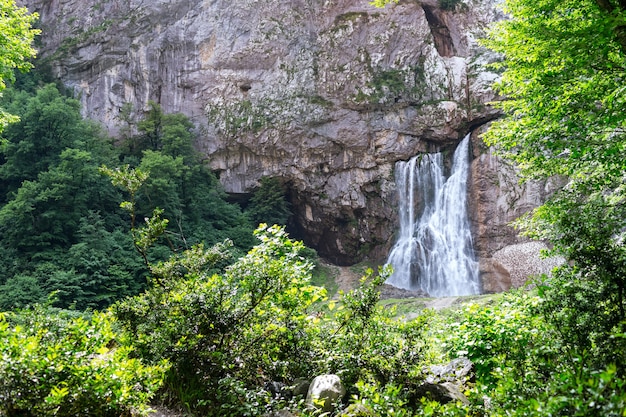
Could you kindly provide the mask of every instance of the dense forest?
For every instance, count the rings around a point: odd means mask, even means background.
[[[278,180],[264,179],[245,207],[230,202],[194,147],[195,127],[183,114],[165,114],[156,102],[140,117],[128,106],[120,110],[118,138],[107,137],[101,128],[81,118],[79,103],[33,59],[34,17],[8,0],[0,4],[1,60],[0,215],[0,416],[117,416],[148,415],[152,406],[164,404],[186,416],[626,416],[626,203],[626,119],[624,89],[626,78],[626,4],[616,0],[506,0],[503,7],[509,18],[493,25],[482,42],[503,57],[494,65],[502,75],[495,88],[506,99],[496,104],[504,115],[492,125],[484,140],[517,164],[523,179],[561,177],[566,185],[545,204],[516,222],[524,234],[551,243],[551,252],[568,260],[547,276],[535,277],[527,288],[485,298],[478,297],[444,313],[425,310],[409,320],[380,300],[379,288],[391,271],[366,272],[360,287],[330,300],[326,288],[311,285],[314,252],[289,237],[283,226],[290,213]],[[334,403],[308,400],[298,387],[324,373],[338,376],[344,389]],[[435,370],[462,357],[472,362],[469,373],[445,375]],[[446,1],[444,7],[453,11],[462,1]]]
[[[285,222],[288,208],[278,182],[266,178],[243,211],[237,204],[229,203],[217,180],[194,150],[193,124],[182,114],[163,114],[158,104],[150,103],[150,111],[140,120],[129,120],[127,111],[120,116],[122,138],[107,138],[96,125],[81,118],[78,101],[64,93],[62,87],[42,81],[36,70],[31,74],[19,75],[14,86],[4,91],[0,106],[20,119],[2,132],[0,219],[2,256],[0,263],[0,309],[11,309],[45,301],[50,293],[55,293],[55,306],[80,309],[101,309],[128,295],[135,295],[145,288],[148,261],[165,260],[174,253],[202,242],[209,245],[231,238],[238,253],[243,254],[252,247],[254,225],[263,222]],[[168,220],[167,229],[147,259],[134,246],[130,229],[158,208]],[[147,175],[132,197],[135,206],[132,214],[119,205],[128,191],[114,186],[103,168],[134,170]]]

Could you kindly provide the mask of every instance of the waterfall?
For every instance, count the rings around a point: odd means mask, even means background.
[[[398,241],[392,249],[387,262],[393,266],[394,271],[387,283],[397,287],[413,290],[422,289],[432,296],[438,297],[475,294],[479,293],[478,263],[474,257],[471,232],[467,212],[467,182],[470,159],[468,134],[458,146],[454,153],[450,176],[446,179],[444,171],[444,159],[442,153],[418,155],[407,162],[401,161],[396,163],[395,172],[399,203],[400,228]]]

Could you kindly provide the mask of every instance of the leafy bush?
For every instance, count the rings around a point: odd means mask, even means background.
[[[466,356],[474,363],[478,380],[489,388],[494,388],[503,376],[522,376],[538,370],[534,367],[541,362],[535,355],[539,350],[553,348],[553,339],[550,338],[552,330],[539,315],[532,311],[531,307],[541,303],[540,297],[521,294],[507,294],[495,304],[485,306],[470,304],[464,308],[460,322],[452,322],[445,331],[449,336],[446,345],[452,356]],[[542,356],[558,355],[558,353],[548,350]]]
[[[427,336],[430,314],[426,313],[409,322],[400,321],[393,317],[394,310],[378,306],[379,296],[379,286],[383,284],[391,272],[390,268],[382,269],[376,276],[370,268],[363,277],[360,287],[341,295],[337,309],[330,303],[334,311],[334,315],[321,324],[322,329],[319,338],[319,370],[340,375],[346,387],[352,387],[347,391],[352,394],[356,393],[356,382],[362,381],[384,385],[388,383],[393,383],[407,387],[421,382],[421,368],[425,360],[429,358],[431,348],[427,343]]]
[[[90,318],[70,317],[67,313],[46,311],[41,307],[19,313],[0,313],[0,413],[8,417],[49,416],[87,416],[92,417],[146,415],[149,409],[147,405],[160,385],[166,368],[164,361],[148,367],[139,360],[131,358],[130,346],[117,344],[113,318],[107,313],[95,313]]]
[[[225,247],[221,244],[206,251],[202,246],[194,247],[181,256],[153,268],[153,287],[143,294],[116,304],[113,309],[129,337],[133,337],[138,353],[144,358],[154,361],[169,359],[172,364],[166,385],[169,394],[190,408],[211,415],[222,415],[224,409],[247,403],[237,392],[249,393],[265,381],[292,382],[295,377],[310,374],[313,350],[311,343],[314,322],[308,317],[311,305],[325,296],[323,289],[309,285],[311,264],[301,258],[302,243],[290,240],[282,227],[262,225],[255,233],[261,242],[246,255],[219,274],[213,273],[215,264],[225,256]],[[243,391],[230,388],[239,386]]]
[[[460,321],[450,323],[443,332],[448,335],[446,345],[452,355],[463,354],[474,362],[476,370],[476,387],[471,397],[474,401],[472,407],[486,411],[483,398],[488,398],[490,415],[529,416],[545,415],[556,416],[621,416],[626,410],[625,380],[615,365],[609,364],[597,367],[590,355],[580,356],[572,346],[572,341],[563,338],[562,329],[557,328],[540,313],[549,300],[522,292],[507,294],[496,304],[484,306],[473,304],[465,307]],[[449,406],[443,408],[442,415],[455,415]]]
[[[263,385],[275,383],[290,385],[300,378],[308,379],[323,373],[338,373],[351,395],[379,390],[402,393],[392,401],[403,402],[413,401],[414,388],[423,380],[422,368],[433,352],[428,340],[430,313],[410,322],[394,320],[392,311],[378,306],[379,287],[389,275],[390,269],[381,270],[377,276],[369,269],[360,288],[341,294],[339,302],[328,302],[329,314],[321,312],[323,305],[315,303],[325,297],[325,290],[310,285],[312,264],[301,255],[306,252],[302,243],[290,240],[282,227],[261,225],[255,233],[261,242],[246,255],[220,272],[216,267],[228,253],[228,245],[217,245],[209,249],[197,246],[176,257],[152,267],[151,288],[143,294],[118,303],[112,308],[129,337],[133,337],[136,352],[148,361],[169,360],[173,364],[166,378],[166,394],[175,404],[184,404],[191,412],[203,415],[259,415],[274,408],[285,406],[286,398],[274,398]],[[289,407],[300,408],[296,399]],[[359,401],[371,401],[361,395]]]

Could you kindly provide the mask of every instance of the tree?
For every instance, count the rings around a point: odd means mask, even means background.
[[[90,147],[89,151],[104,151],[101,138],[95,126],[83,120],[80,111],[80,104],[77,100],[63,96],[52,83],[38,89],[34,95],[16,93],[9,97],[11,101],[6,103],[6,107],[20,118],[19,122],[11,124],[2,134],[2,146],[0,150],[0,177],[3,181],[0,191],[11,192],[18,190],[24,180],[35,180],[40,172],[48,170],[59,163],[61,152],[68,148],[81,148]]]
[[[260,181],[260,185],[254,192],[247,210],[248,215],[255,224],[265,223],[272,224],[285,225],[291,215],[289,204],[285,197],[285,193],[282,185],[277,178],[263,177]]]
[[[524,179],[562,176],[567,184],[544,205],[518,223],[531,237],[549,240],[554,246],[554,252],[565,256],[568,261],[554,275],[543,290],[547,300],[544,311],[562,332],[564,342],[579,353],[584,353],[591,366],[601,367],[609,363],[625,363],[626,348],[622,338],[612,338],[624,332],[626,277],[626,190],[624,186],[626,162],[623,155],[626,148],[626,2],[613,0],[507,0],[503,6],[510,18],[494,25],[484,43],[504,58],[494,66],[502,71],[502,77],[495,87],[505,100],[495,104],[504,111],[504,117],[494,123],[484,138],[504,155],[515,161]]]
[[[512,17],[495,25],[484,44],[503,55],[505,59],[496,67],[505,70],[496,88],[506,99],[497,105],[506,113],[503,119],[495,123],[485,137],[488,143],[496,144],[518,163],[524,175],[531,177],[544,177],[558,174],[572,177],[584,177],[600,168],[613,176],[618,175],[624,170],[624,160],[620,154],[624,145],[623,131],[625,119],[623,111],[626,100],[623,96],[626,59],[619,40],[620,22],[626,19],[626,10],[617,9],[610,13],[592,0],[545,0],[537,2],[522,0],[508,0],[504,8]]]
[[[253,228],[249,220],[238,205],[229,203],[226,195],[215,176],[205,165],[201,156],[194,148],[196,137],[193,131],[194,126],[187,116],[179,113],[165,114],[157,103],[149,102],[149,109],[144,118],[136,123],[138,135],[131,135],[133,121],[131,115],[133,109],[126,105],[120,118],[125,137],[123,154],[129,165],[151,174],[137,193],[134,205],[137,216],[151,216],[152,211],[156,208],[162,209],[169,220],[168,235],[174,248],[187,248],[202,241],[209,245],[231,238],[242,255],[254,245]]]
[[[30,68],[32,64],[27,60],[35,55],[35,51],[32,45],[33,40],[40,30],[32,29],[31,25],[37,18],[37,14],[29,14],[25,7],[17,7],[13,0],[0,0],[0,93],[6,86],[6,82],[15,80],[14,71],[16,69],[24,71]],[[0,109],[0,131],[10,122],[17,119],[4,111],[4,110]]]

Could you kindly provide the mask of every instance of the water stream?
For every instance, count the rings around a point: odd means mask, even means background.
[[[478,265],[473,252],[472,237],[467,212],[467,183],[470,160],[468,134],[454,152],[452,165],[449,177],[445,178],[444,157],[442,153],[418,155],[407,162],[401,161],[396,164],[395,173],[399,202],[400,231],[398,240],[389,255],[387,262],[393,266],[395,272],[386,282],[394,286],[411,290],[421,289],[432,296],[437,297],[477,294],[480,290],[478,271]]]

